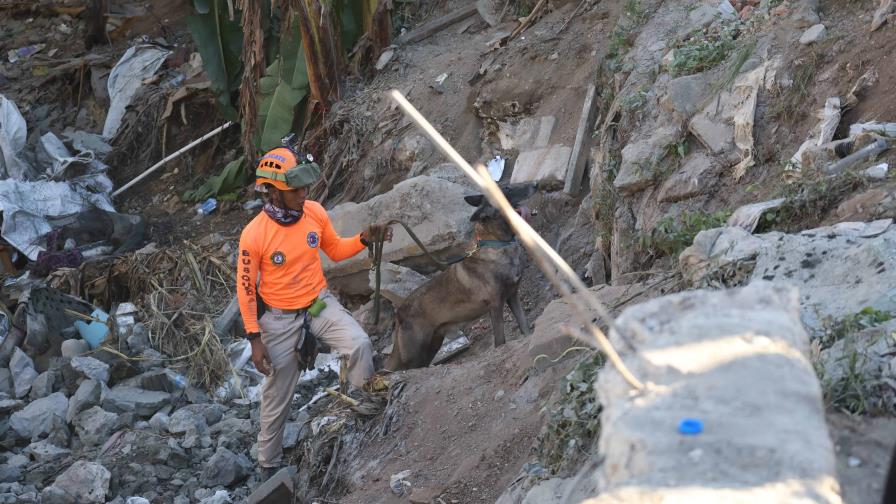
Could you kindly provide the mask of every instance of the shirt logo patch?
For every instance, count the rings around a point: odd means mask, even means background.
[[[308,245],[312,248],[317,248],[317,247],[319,243],[319,237],[317,233],[313,231],[312,231],[308,233],[307,237],[307,241]]]
[[[273,264],[279,266],[284,264],[286,260],[285,256],[282,252],[278,251],[275,251],[271,256],[271,260]]]

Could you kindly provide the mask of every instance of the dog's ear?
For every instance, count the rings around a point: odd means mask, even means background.
[[[481,206],[484,200],[485,200],[484,195],[480,194],[476,194],[478,195],[473,195],[465,196],[464,199],[465,202],[472,206],[477,207]]]
[[[503,193],[513,207],[517,207],[519,204],[527,199],[537,192],[538,188],[538,184],[534,182],[532,183],[527,183],[515,184],[502,188]]]
[[[473,214],[470,218],[470,222],[485,221],[500,217],[500,212],[494,207],[487,203],[478,208]]]

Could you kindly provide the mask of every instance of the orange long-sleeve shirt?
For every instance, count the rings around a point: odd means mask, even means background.
[[[240,309],[246,332],[259,332],[256,301],[256,281],[261,273],[257,288],[266,305],[282,309],[294,309],[308,307],[327,285],[324,275],[318,249],[322,249],[332,261],[340,261],[355,255],[365,249],[358,235],[348,238],[342,238],[336,233],[324,208],[316,201],[304,201],[304,215],[297,223],[286,226],[280,225],[262,212],[245,227],[241,234],[237,267],[237,292]]]

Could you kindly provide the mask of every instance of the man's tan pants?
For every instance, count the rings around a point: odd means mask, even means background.
[[[261,336],[270,356],[274,370],[272,375],[267,377],[262,388],[260,411],[260,431],[258,437],[258,462],[261,467],[276,467],[282,464],[282,444],[285,422],[288,417],[296,383],[300,375],[296,347],[299,342],[304,314],[279,314],[268,310],[259,321]],[[320,297],[327,305],[320,315],[311,319],[311,330],[315,337],[329,345],[333,351],[348,357],[348,381],[356,387],[361,387],[374,372],[372,345],[366,333],[334,296],[325,290]]]

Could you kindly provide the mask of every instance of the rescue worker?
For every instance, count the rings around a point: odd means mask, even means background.
[[[369,243],[368,237],[378,236],[391,241],[391,229],[373,226],[357,235],[347,238],[340,237],[334,229],[326,211],[318,202],[306,200],[310,186],[319,176],[321,168],[307,156],[302,156],[290,147],[280,147],[269,152],[261,158],[256,170],[256,190],[264,194],[266,201],[262,211],[241,232],[237,270],[237,290],[241,314],[252,351],[252,360],[256,368],[267,377],[262,388],[258,442],[258,461],[264,482],[282,465],[282,439],[296,383],[306,363],[300,362],[302,345],[308,342],[303,326],[308,327],[306,317],[310,318],[311,337],[326,342],[335,352],[347,357],[347,378],[351,385],[360,389],[374,373],[373,352],[369,337],[351,315],[328,290],[319,253],[321,249],[333,261],[345,260],[364,250]]]

